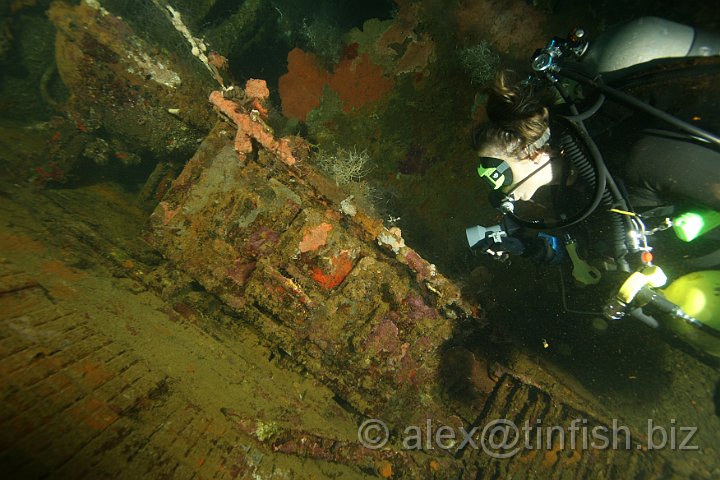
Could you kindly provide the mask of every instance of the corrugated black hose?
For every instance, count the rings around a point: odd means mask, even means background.
[[[609,210],[615,208],[620,210],[627,211],[629,207],[608,170],[597,146],[585,127],[582,119],[578,120],[579,112],[560,82],[554,82],[554,86],[569,106],[574,116],[575,121],[568,119],[569,125],[573,127],[571,131],[578,136],[587,150],[587,155],[580,146],[576,138],[568,132],[564,135],[568,138],[563,138],[562,143],[568,155],[568,149],[572,150],[570,160],[579,170],[579,174],[588,176],[584,178],[594,186],[597,182],[605,181],[606,187],[602,189],[601,195],[597,195],[584,218],[595,210],[600,203]],[[628,233],[632,228],[629,218],[625,215],[609,212],[609,220],[612,237],[613,255],[619,269],[623,271],[630,272],[630,267],[626,257],[629,251],[628,244],[629,238]],[[592,164],[588,159],[588,155],[593,158]]]

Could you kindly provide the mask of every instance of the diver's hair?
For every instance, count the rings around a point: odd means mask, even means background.
[[[474,136],[475,147],[479,149],[482,145],[495,149],[501,149],[510,154],[519,155],[529,146],[542,137],[548,127],[548,121],[546,117],[545,103],[539,94],[530,86],[516,80],[512,71],[502,70],[497,73],[494,84],[490,90],[486,108],[489,122],[475,131]]]

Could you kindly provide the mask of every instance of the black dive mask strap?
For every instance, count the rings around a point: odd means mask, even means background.
[[[543,133],[540,138],[539,138],[534,142],[526,147],[526,151],[529,157],[535,154],[547,145],[550,140],[551,136],[551,131],[549,125]]]

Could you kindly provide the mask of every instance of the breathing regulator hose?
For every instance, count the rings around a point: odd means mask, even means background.
[[[558,81],[552,81],[553,85],[569,106],[572,116],[566,117],[585,146],[594,163],[597,176],[595,180],[597,183],[593,200],[581,217],[582,220],[593,213],[601,203],[609,210],[614,209],[628,211],[628,205],[607,168],[601,153],[599,149],[585,127],[583,115],[580,115],[576,106],[571,100],[563,85]],[[613,254],[620,269],[624,271],[630,271],[630,267],[626,259],[629,250],[627,244],[628,237],[627,233],[632,227],[628,217],[611,211],[609,219],[612,236]],[[572,160],[579,167],[586,160],[577,154]]]
[[[720,147],[720,137],[712,133],[693,125],[648,104],[626,93],[589,78],[588,76],[580,72],[567,67],[563,67],[555,72],[564,77],[594,89],[604,95],[657,118],[664,121],[673,126],[690,134],[701,138]]]
[[[570,108],[572,115],[566,118],[577,126],[582,138],[598,167],[599,175],[604,175],[607,180],[607,187],[612,197],[611,209],[628,211],[627,204],[624,197],[620,192],[601,157],[594,158],[600,152],[585,128],[583,121],[591,116],[589,112],[595,113],[603,102],[599,101],[587,112],[579,113],[575,105],[556,76],[563,77],[593,89],[600,93],[602,98],[607,97],[655,117],[682,131],[716,146],[720,146],[720,137],[712,133],[693,125],[654,107],[624,92],[608,86],[603,83],[601,77],[592,78],[579,70],[557,63],[553,63],[551,68],[543,72],[558,91]],[[619,267],[624,270],[629,267],[625,258],[626,252],[635,250],[628,235],[633,229],[633,225],[629,216],[617,213],[611,213],[611,224],[613,235],[614,255],[619,263]],[[603,192],[605,197],[603,204],[608,206],[607,194]]]
[[[583,123],[600,109],[607,98],[623,103],[635,109],[654,116],[684,131],[720,147],[720,137],[688,123],[641,101],[630,95],[604,84],[600,77],[592,78],[579,70],[565,64],[564,58],[578,58],[585,54],[588,44],[584,38],[586,33],[581,29],[575,29],[566,39],[554,38],[543,48],[535,52],[532,61],[532,68],[536,74],[535,79],[542,78],[550,82],[570,108],[571,115],[563,117],[571,127],[571,134],[560,140],[564,145],[577,147],[576,140],[583,144],[585,152],[578,147],[569,158],[580,172],[589,173],[589,156],[595,169],[596,178],[594,182],[589,178],[584,178],[596,186],[593,198],[587,208],[571,218],[559,222],[552,226],[542,222],[530,222],[517,217],[511,210],[508,214],[520,225],[540,229],[568,227],[585,219],[594,212],[601,203],[610,211],[610,225],[612,230],[613,254],[620,269],[629,272],[630,267],[626,258],[627,254],[638,250],[630,234],[635,229],[630,216],[615,211],[629,212],[628,203],[608,170],[601,153]],[[563,77],[598,91],[600,96],[596,103],[586,111],[581,113],[568,94],[558,77]]]

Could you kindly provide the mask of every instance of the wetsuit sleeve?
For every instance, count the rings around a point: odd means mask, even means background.
[[[634,145],[628,160],[625,179],[630,183],[651,191],[668,202],[680,198],[705,205],[720,212],[720,153],[709,148],[684,140],[654,136],[645,136]]]

